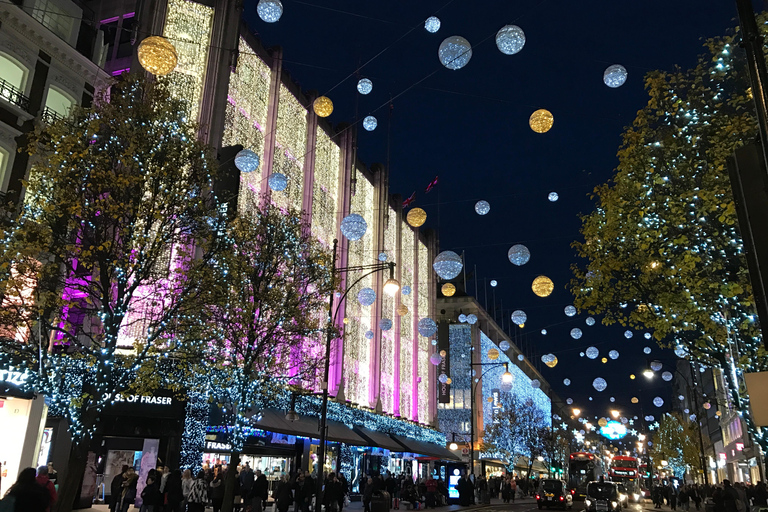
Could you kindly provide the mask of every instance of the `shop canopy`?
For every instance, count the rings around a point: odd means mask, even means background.
[[[369,441],[365,446],[370,446],[382,448],[396,452],[403,452],[403,447],[386,434],[362,427],[355,426],[353,427],[354,431],[362,437]]]
[[[450,460],[459,461],[461,460],[459,456],[442,446],[426,442],[403,437],[394,435],[390,436],[399,444],[403,447],[400,451],[409,452],[440,460]]]
[[[262,412],[262,418],[254,424],[255,427],[266,431],[315,439],[320,439],[319,421],[317,417],[301,416],[295,421],[289,421],[285,419],[285,413],[281,411],[272,409],[267,409]],[[327,441],[338,442],[354,446],[368,446],[368,442],[342,423],[328,420]]]

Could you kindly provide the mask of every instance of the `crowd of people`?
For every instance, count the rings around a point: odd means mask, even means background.
[[[725,478],[720,485],[710,485],[692,484],[676,486],[666,482],[657,483],[651,490],[651,497],[655,508],[661,508],[664,504],[674,510],[680,509],[686,512],[694,508],[698,511],[709,499],[714,512],[749,512],[753,507],[760,508],[768,507],[768,490],[765,483],[761,481],[756,484],[737,482],[733,484]]]
[[[49,512],[56,503],[58,496],[55,484],[56,474],[51,465],[41,466],[36,470],[31,467],[23,469],[19,474],[16,481],[10,488],[0,503],[0,510],[11,512]]]

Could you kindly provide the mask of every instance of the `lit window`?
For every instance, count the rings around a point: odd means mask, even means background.
[[[5,191],[4,183],[6,183],[6,174],[10,172],[9,166],[10,164],[10,152],[4,148],[0,146],[0,187],[3,187],[0,193],[0,197]]]
[[[4,81],[5,85],[9,85],[19,91],[24,91],[27,74],[27,69],[13,59],[3,54],[0,54],[0,79]]]
[[[55,0],[37,0],[35,3],[31,13],[33,17],[54,33],[69,43],[72,32],[72,30],[75,19],[72,12],[68,12]]]
[[[76,103],[75,100],[55,87],[49,87],[48,94],[46,100],[45,108],[56,113],[59,117],[67,117],[71,108]]]

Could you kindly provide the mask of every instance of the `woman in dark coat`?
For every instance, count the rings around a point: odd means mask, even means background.
[[[273,492],[273,497],[276,503],[278,512],[287,512],[293,502],[292,487],[286,474],[279,482],[276,488]]]
[[[223,504],[225,487],[224,484],[223,472],[221,466],[217,466],[212,480],[210,483],[210,493],[213,510],[215,512],[219,512]]]
[[[184,499],[182,487],[181,471],[177,469],[172,472],[168,477],[164,490],[165,496],[165,500],[167,504],[167,510],[170,512],[177,512]]]
[[[4,506],[7,499],[14,504],[13,512],[46,512],[50,502],[50,497],[47,490],[37,483],[36,478],[36,472],[34,468],[26,468],[19,473],[17,480],[9,490],[3,501]]]

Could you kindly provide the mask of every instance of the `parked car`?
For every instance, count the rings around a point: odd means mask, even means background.
[[[604,481],[598,482],[590,482],[587,487],[587,492],[585,500],[585,510],[588,512],[613,512],[622,510],[622,506],[618,484],[614,482]]]
[[[573,504],[573,497],[572,492],[568,489],[567,485],[564,481],[557,479],[542,479],[536,492],[536,497],[538,508],[541,509],[545,507],[549,508],[554,507],[562,508],[564,510],[572,508]]]

